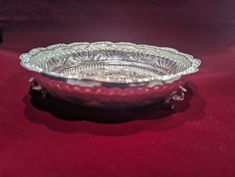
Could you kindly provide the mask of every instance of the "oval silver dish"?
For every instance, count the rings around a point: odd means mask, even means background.
[[[54,96],[71,102],[90,106],[94,106],[110,108],[131,107],[139,106],[149,104],[157,101],[166,100],[184,84],[184,76],[199,71],[200,60],[171,48],[159,47],[147,45],[140,45],[124,42],[93,42],[91,43],[83,42],[77,43],[52,45],[44,48],[36,48],[31,50],[27,53],[20,55],[20,62],[23,67],[32,72],[36,81],[41,87]]]

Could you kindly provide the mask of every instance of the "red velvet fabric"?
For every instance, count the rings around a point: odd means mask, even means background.
[[[83,6],[68,0],[68,5],[72,12],[66,7],[66,2],[57,4],[51,4],[46,0],[42,6],[31,5],[26,1],[22,1],[36,13],[32,17],[39,21],[28,20],[30,11],[21,14],[21,18],[17,19],[7,16],[6,10],[0,13],[4,30],[4,42],[0,47],[0,170],[0,177],[10,177],[14,176],[51,177],[57,176],[64,177],[72,176],[87,177],[118,177],[122,176],[149,177],[161,176],[168,177],[178,176],[183,177],[231,177],[235,176],[235,46],[235,31],[233,7],[235,3],[231,1],[196,1],[182,1],[177,6],[177,1],[171,6],[172,1],[154,3],[145,1],[135,2],[133,7],[131,1],[119,2],[115,1],[110,4],[106,2],[94,4],[95,1],[80,1]],[[202,65],[199,73],[190,76],[186,86],[188,90],[184,103],[177,103],[175,111],[161,109],[159,105],[155,105],[135,110],[115,112],[76,107],[49,97],[45,100],[37,93],[29,93],[29,87],[28,80],[31,75],[20,66],[18,58],[19,54],[35,47],[61,42],[84,41],[97,41],[99,40],[126,41],[173,47],[202,59]],[[42,9],[50,9],[51,6],[54,18],[44,16],[39,13]],[[17,12],[12,10],[13,6],[6,6],[12,14]],[[46,14],[52,12],[44,10]],[[187,7],[187,11],[182,7]],[[60,15],[56,15],[58,10]]]

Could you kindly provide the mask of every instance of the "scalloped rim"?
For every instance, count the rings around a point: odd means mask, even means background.
[[[182,76],[197,72],[201,63],[201,60],[195,58],[191,55],[180,52],[177,50],[172,48],[166,47],[159,47],[150,45],[140,44],[136,44],[128,42],[116,42],[104,41],[100,41],[98,42],[77,42],[66,44],[62,43],[50,45],[46,47],[42,47],[36,48],[29,50],[29,52],[21,54],[19,58],[20,58],[20,62],[21,66],[22,66],[28,70],[32,71],[37,72],[44,75],[44,76],[48,76],[51,78],[55,78],[64,80],[68,79],[72,79],[76,80],[77,79],[73,77],[64,77],[64,75],[54,72],[48,72],[34,65],[30,62],[31,57],[32,57],[40,52],[47,50],[51,50],[62,47],[68,47],[76,45],[83,45],[87,46],[89,45],[93,46],[102,45],[109,45],[116,46],[120,45],[128,47],[134,47],[137,49],[142,49],[157,52],[155,51],[163,50],[167,51],[172,52],[175,54],[184,56],[185,58],[189,60],[192,64],[187,70],[174,74],[162,76],[159,76],[153,79],[140,79],[137,83],[144,82],[159,81],[159,80],[163,82],[170,82],[176,80]],[[90,80],[96,82],[98,80]],[[103,81],[98,81],[99,82],[105,82]]]

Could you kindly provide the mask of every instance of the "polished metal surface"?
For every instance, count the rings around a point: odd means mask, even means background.
[[[114,108],[138,106],[148,104],[157,101],[166,99],[181,86],[184,84],[184,76],[193,73],[197,72],[200,64],[200,60],[193,58],[193,56],[179,52],[171,48],[158,47],[147,45],[140,45],[122,42],[117,43],[109,42],[92,42],[94,43],[80,42],[82,43],[60,44],[53,45],[45,48],[40,48],[32,49],[27,53],[20,55],[21,65],[28,70],[33,71],[35,79],[41,86],[51,94],[62,99],[76,103],[92,106],[110,107]]]

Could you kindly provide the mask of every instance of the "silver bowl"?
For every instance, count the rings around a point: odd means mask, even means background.
[[[144,105],[159,101],[169,102],[172,100],[182,99],[184,90],[182,86],[184,85],[186,75],[199,71],[200,60],[194,58],[190,55],[182,53],[172,48],[159,47],[147,45],[140,45],[124,42],[113,43],[113,42],[81,42],[77,43],[52,45],[44,48],[36,48],[31,50],[27,53],[20,55],[20,62],[23,67],[32,72],[35,79],[32,84],[34,89],[41,89],[58,98],[71,102],[84,105],[109,108],[132,107]]]

